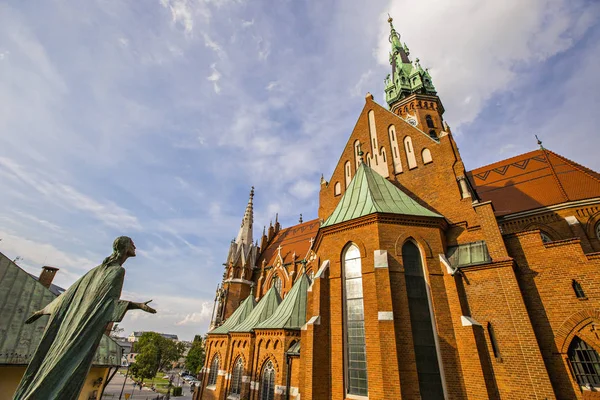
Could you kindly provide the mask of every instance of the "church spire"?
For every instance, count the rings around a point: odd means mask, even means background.
[[[254,187],[252,187],[250,193],[248,202],[239,232],[235,241],[238,244],[244,243],[247,244],[253,244],[253,234],[252,230],[253,220],[253,207]]]
[[[389,16],[388,21],[390,25],[390,33],[389,40],[391,44],[391,49],[389,57],[390,63],[392,67],[392,74],[387,76],[385,80],[385,84],[386,100],[390,106],[415,93],[435,96],[437,93],[428,70],[421,67],[418,59],[413,63],[409,57],[409,51],[407,45],[400,42],[400,36],[395,29],[392,22],[394,20]]]

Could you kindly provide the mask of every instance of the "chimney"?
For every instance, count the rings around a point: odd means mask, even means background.
[[[58,268],[49,266],[44,266],[43,268],[42,266],[42,271],[39,277],[39,281],[44,287],[49,288],[58,270]]]

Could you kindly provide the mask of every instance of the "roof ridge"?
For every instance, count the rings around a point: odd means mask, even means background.
[[[543,147],[541,150],[548,163],[551,173],[561,192],[566,201],[569,201],[569,197],[566,192],[556,173],[555,169],[546,152],[547,150]]]
[[[343,195],[334,210],[321,227],[325,227],[375,213],[386,213],[430,217],[441,217],[443,216],[422,205],[390,181],[371,168],[366,163],[362,162]]]
[[[545,149],[546,151],[559,158],[566,162],[572,167],[585,174],[595,180],[599,182],[600,182],[600,177],[595,176],[588,171],[596,172],[568,158],[552,151],[547,149]]]

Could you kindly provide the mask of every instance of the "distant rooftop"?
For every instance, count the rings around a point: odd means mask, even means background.
[[[178,337],[176,334],[172,334],[158,333],[160,335],[165,338],[172,340],[178,341]],[[131,334],[135,337],[138,338],[142,336],[145,333],[151,331],[135,331]]]

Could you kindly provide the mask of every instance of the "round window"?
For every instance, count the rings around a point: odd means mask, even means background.
[[[596,225],[595,230],[596,237],[600,240],[600,223],[599,221]]]

